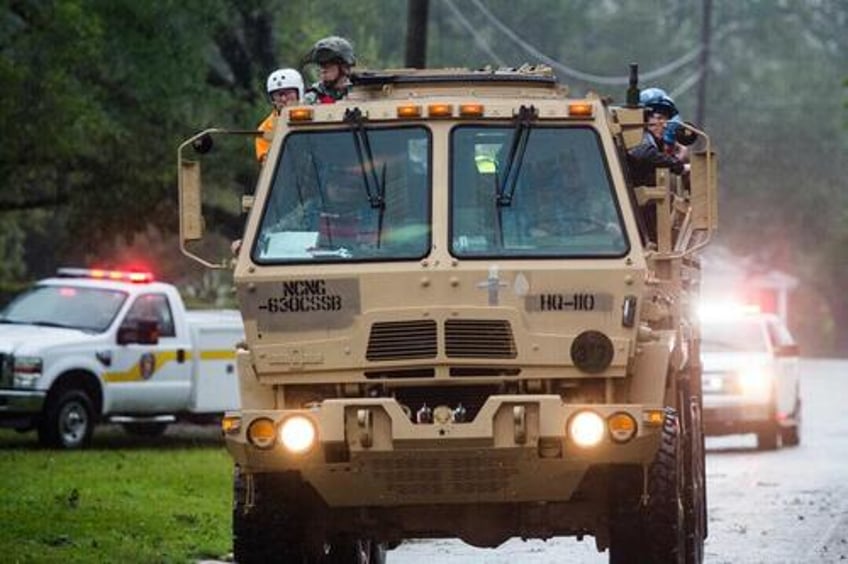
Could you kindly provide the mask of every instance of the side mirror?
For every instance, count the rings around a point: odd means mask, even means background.
[[[685,146],[689,146],[695,143],[698,137],[697,133],[688,127],[688,122],[684,122],[678,126],[675,131],[675,138],[677,142]]]
[[[159,343],[159,325],[157,321],[152,319],[142,319],[133,324],[122,325],[118,330],[117,337],[117,344],[122,345],[130,344],[155,345]]]

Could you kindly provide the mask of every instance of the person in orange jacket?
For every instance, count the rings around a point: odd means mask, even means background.
[[[290,68],[281,68],[273,72],[268,76],[266,86],[269,98],[273,107],[272,111],[261,123],[258,128],[263,134],[256,137],[255,142],[256,155],[259,162],[263,164],[270,147],[270,142],[274,125],[283,108],[287,106],[299,103],[304,93],[304,83],[301,75],[297,70]]]

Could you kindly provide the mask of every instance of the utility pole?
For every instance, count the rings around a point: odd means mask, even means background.
[[[429,6],[429,0],[408,0],[407,29],[405,59],[405,66],[409,68],[426,68],[427,41],[427,30]]]
[[[705,122],[706,90],[708,75],[711,35],[711,30],[712,0],[702,0],[702,7],[701,38],[701,51],[699,59],[699,79],[697,93],[697,101],[695,123],[699,128],[704,128]]]

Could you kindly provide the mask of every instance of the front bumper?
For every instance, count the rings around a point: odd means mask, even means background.
[[[20,420],[30,419],[37,416],[41,413],[46,397],[46,392],[38,390],[24,390],[0,389],[0,425],[11,422],[11,424],[18,427]]]
[[[394,398],[328,400],[312,411],[244,410],[241,429],[226,437],[227,449],[245,472],[277,472],[296,469],[311,484],[331,507],[385,506],[419,504],[546,501],[569,501],[591,466],[615,464],[644,465],[651,463],[659,445],[661,426],[643,423],[644,411],[662,406],[624,405],[564,405],[558,396],[490,396],[473,421],[465,423],[413,424]],[[245,433],[252,420],[267,416],[278,424],[293,413],[305,414],[317,424],[319,444],[301,457],[287,452],[279,443],[265,451],[248,444]],[[587,408],[606,418],[617,412],[629,412],[638,423],[635,438],[619,445],[608,436],[595,448],[581,449],[565,437],[567,421],[576,413]]]
[[[754,399],[743,396],[712,396],[705,394],[703,400],[703,414],[705,433],[709,435],[720,435],[755,432],[774,426],[776,422],[775,409],[771,400]]]

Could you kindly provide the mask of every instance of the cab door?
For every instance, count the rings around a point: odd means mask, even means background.
[[[118,329],[111,357],[111,365],[104,376],[110,400],[110,413],[155,414],[172,413],[185,410],[189,400],[191,365],[189,336],[177,334],[171,306],[167,294],[151,292],[137,295],[127,312]],[[157,339],[137,338],[154,322]],[[156,340],[155,345],[144,341]]]

